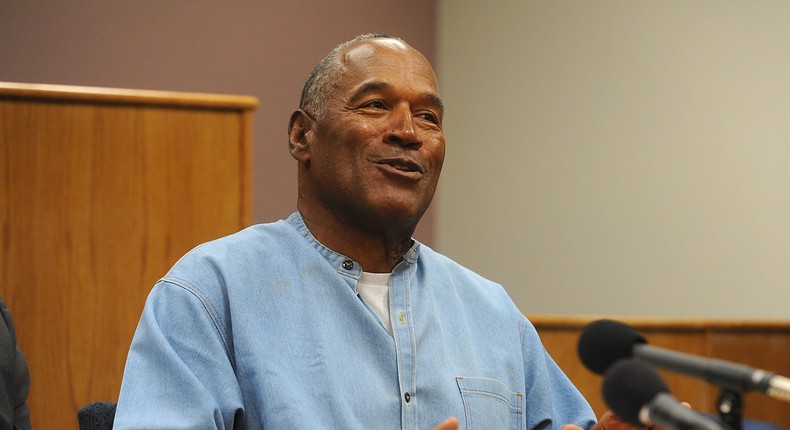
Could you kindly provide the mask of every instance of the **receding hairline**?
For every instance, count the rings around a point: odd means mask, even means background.
[[[431,73],[436,92],[427,92],[423,95],[427,101],[438,108],[443,114],[444,110],[444,105],[438,91],[438,80],[432,65],[425,55],[415,48],[403,40],[397,37],[388,37],[383,36],[349,41],[338,54],[335,60],[334,79],[336,83],[344,72],[346,67],[354,61],[349,56],[353,50],[357,49],[366,44],[370,45],[388,39],[396,43],[387,43],[384,48],[401,49],[405,52],[410,52],[419,56],[419,57]],[[360,88],[355,91],[357,93],[372,89],[382,89],[390,83],[375,81],[374,82],[362,83]]]
[[[365,33],[339,44],[320,60],[311,72],[303,87],[298,108],[319,119],[325,115],[326,103],[334,91],[335,86],[341,75],[344,67],[348,62],[348,54],[354,49],[363,44],[391,40],[389,45],[396,44],[402,46],[404,50],[411,51],[420,56],[433,74],[433,81],[437,80],[430,61],[418,50],[399,37],[384,33]]]

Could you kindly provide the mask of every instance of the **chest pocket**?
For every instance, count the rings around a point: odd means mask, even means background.
[[[502,429],[523,430],[524,394],[511,392],[505,384],[495,379],[458,376],[456,380],[462,397],[464,407],[466,427],[468,430],[481,429]]]

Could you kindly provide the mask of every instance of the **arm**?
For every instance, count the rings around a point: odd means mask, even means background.
[[[586,429],[592,428],[596,421],[594,412],[586,400],[550,356],[543,345],[534,327],[525,317],[523,321],[522,347],[525,360],[525,380],[527,404],[526,417],[527,415],[526,429],[538,429],[557,428],[565,424],[573,424],[578,427]]]
[[[561,430],[584,430],[580,425],[597,430],[634,430],[610,414],[602,417],[601,425],[595,424],[594,413],[584,399],[546,352],[533,327],[524,319],[522,330],[522,347],[524,351],[526,383],[527,390],[526,423],[528,429],[545,429],[552,428],[553,424],[576,423],[563,426]],[[459,428],[459,421],[453,416],[432,428],[435,430],[455,430]]]
[[[137,428],[155,429],[160,428],[232,428],[237,415],[243,417],[243,402],[229,347],[229,336],[216,308],[200,290],[187,283],[160,281],[151,292],[130,348],[121,389],[114,429]]]

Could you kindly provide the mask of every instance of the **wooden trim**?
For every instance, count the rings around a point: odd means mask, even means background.
[[[0,94],[3,98],[38,99],[43,99],[55,101],[69,101],[98,102],[114,104],[136,104],[188,107],[252,110],[259,105],[258,99],[252,96],[228,95],[150,90],[139,90],[80,86],[74,86],[5,82],[0,82]]]
[[[745,331],[790,331],[790,320],[734,320],[690,318],[644,317],[630,317],[595,315],[578,316],[556,315],[547,315],[527,315],[532,323],[545,329],[581,329],[591,322],[600,319],[610,319],[617,320],[641,330],[665,330],[692,331],[711,330],[720,331],[724,330]]]
[[[253,153],[252,149],[253,143],[253,129],[252,114],[249,110],[241,113],[241,118],[242,122],[239,139],[241,153],[245,155],[241,158],[239,171],[241,179],[240,202],[239,222],[242,227],[246,227],[250,225],[252,221],[252,161]]]

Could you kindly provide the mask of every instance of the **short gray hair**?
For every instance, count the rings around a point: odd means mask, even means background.
[[[310,74],[302,90],[299,108],[306,112],[317,120],[321,120],[325,116],[327,105],[339,78],[339,72],[341,65],[340,56],[349,46],[358,41],[379,38],[385,38],[394,39],[403,42],[403,40],[398,37],[382,33],[365,33],[345,42],[337,46],[319,62]]]

